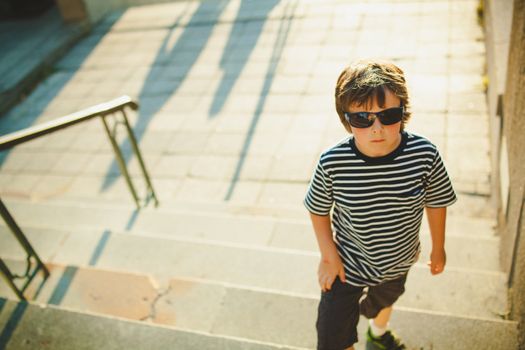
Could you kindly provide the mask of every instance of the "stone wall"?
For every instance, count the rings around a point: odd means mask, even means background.
[[[507,212],[502,227],[502,238],[505,245],[513,249],[503,252],[511,256],[511,267],[509,273],[510,299],[511,305],[511,317],[521,322],[521,349],[525,349],[525,292],[525,233],[525,208],[524,204],[525,184],[525,133],[525,0],[515,0],[514,5],[506,85],[503,103],[503,132],[506,136],[508,155],[510,192]]]
[[[501,236],[501,262],[503,270],[508,273],[510,314],[510,318],[520,322],[520,349],[525,349],[525,276],[525,208],[524,204],[525,188],[525,132],[525,0],[484,0],[484,22],[487,53],[487,73],[489,80],[487,98],[491,120],[492,157],[494,202],[498,209],[498,229]]]
[[[491,179],[492,199],[494,206],[501,209],[500,214],[505,212],[508,198],[508,174],[507,153],[503,141],[503,148],[501,131],[502,118],[502,99],[505,89],[507,67],[512,17],[513,0],[479,0],[484,7],[483,18],[485,34],[486,52],[486,74],[488,78],[487,100],[488,106],[491,137],[491,161],[492,175]],[[508,272],[508,261],[502,264]]]

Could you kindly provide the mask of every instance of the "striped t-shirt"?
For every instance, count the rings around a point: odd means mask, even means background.
[[[322,153],[303,203],[311,213],[319,215],[328,215],[333,207],[332,222],[336,244],[344,265],[347,282],[357,286],[370,286],[401,276],[415,263],[420,250],[419,233],[424,207],[443,207],[451,205],[457,200],[446,170],[436,146],[424,137],[403,131],[400,145],[390,154],[380,157],[368,157],[357,149],[353,135]]]

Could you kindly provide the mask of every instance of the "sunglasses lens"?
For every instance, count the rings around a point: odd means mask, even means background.
[[[401,121],[402,120],[403,112],[403,108],[401,107],[396,107],[398,108],[393,108],[385,110],[382,112],[378,114],[378,116],[380,120],[383,125],[391,125]]]
[[[349,122],[353,127],[360,128],[365,128],[370,127],[373,123],[374,119],[370,118],[369,119],[369,114],[365,112],[360,112],[356,113],[348,113],[348,116]]]

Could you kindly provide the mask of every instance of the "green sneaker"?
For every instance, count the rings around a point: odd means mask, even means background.
[[[406,349],[406,345],[402,344],[401,340],[394,335],[391,331],[387,331],[380,337],[376,337],[372,335],[370,327],[369,326],[367,333],[367,337],[366,350],[402,350]]]

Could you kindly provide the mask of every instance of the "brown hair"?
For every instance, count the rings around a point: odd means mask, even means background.
[[[380,107],[384,107],[385,101],[385,89],[390,90],[394,95],[400,99],[401,103],[405,108],[405,112],[401,124],[401,130],[403,130],[410,117],[411,113],[409,109],[409,98],[404,73],[401,69],[392,63],[388,62],[372,60],[361,60],[351,64],[343,70],[338,79],[335,91],[335,100],[336,110],[342,123],[347,131],[351,132],[350,126],[344,118],[344,114],[347,110],[350,104],[356,104],[362,106],[370,105],[372,101],[376,101]]]

